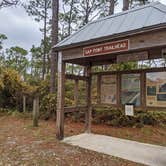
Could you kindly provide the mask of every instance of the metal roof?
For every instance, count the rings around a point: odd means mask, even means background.
[[[136,30],[140,30],[143,28],[147,28],[149,27],[166,23],[166,6],[162,4],[159,2],[155,2],[144,6],[135,8],[130,10],[126,11],[106,17],[89,23],[73,34],[57,44],[55,48],[61,47],[65,47],[67,46],[76,44],[94,39],[98,39],[102,37],[106,37],[108,36],[115,35]]]

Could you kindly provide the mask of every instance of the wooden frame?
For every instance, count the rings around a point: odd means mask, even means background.
[[[86,112],[86,111],[88,107],[86,106],[76,106],[72,107],[65,107],[64,109],[64,113],[68,113],[79,112]]]
[[[58,82],[57,101],[57,111],[56,132],[56,136],[58,140],[62,140],[64,137],[64,114],[67,113],[75,112],[80,111],[84,111],[85,113],[85,132],[90,133],[91,131],[91,117],[92,113],[91,96],[91,67],[90,65],[86,67],[86,76],[79,76],[67,74],[65,76],[65,68],[66,64],[65,63],[62,59],[62,52],[59,52],[58,55]],[[75,107],[64,107],[65,89],[65,79],[71,79],[75,81],[74,92]],[[86,90],[87,88],[86,95],[86,106],[78,106],[78,86],[79,80],[87,81],[86,82]]]
[[[117,63],[117,57],[122,58],[119,60],[125,59],[129,60],[131,56],[137,53],[135,60],[137,61],[139,58],[144,59],[156,59],[162,57],[162,49],[166,48],[166,24],[162,24],[164,25],[157,26],[147,30],[145,29],[140,30],[137,32],[133,32],[122,34],[119,36],[104,37],[97,40],[92,41],[90,40],[86,42],[82,43],[78,43],[77,45],[67,46],[59,48],[55,48],[55,51],[59,51],[58,54],[58,80],[57,103],[57,115],[56,128],[57,126],[56,135],[59,140],[63,139],[64,135],[64,114],[70,112],[81,111],[85,111],[85,131],[89,133],[91,132],[91,121],[92,111],[91,92],[92,76],[97,74],[97,104],[101,104],[101,76],[106,75],[117,74],[117,104],[111,106],[115,106],[118,108],[122,108],[120,96],[121,94],[121,74],[129,74],[136,73],[140,74],[141,88],[141,104],[140,108],[146,110],[151,107],[147,107],[146,104],[146,73],[151,72],[157,72],[166,71],[166,67],[160,68],[143,69],[128,71],[97,72],[92,72],[91,70],[92,66]],[[127,39],[130,41],[130,45],[129,50],[126,50],[119,53],[115,53],[103,55],[94,56],[90,57],[83,57],[83,48],[87,46],[89,47],[94,46],[94,44],[103,44],[106,42],[115,42],[121,40],[125,40],[123,39]],[[74,107],[70,107],[64,108],[65,88],[64,86],[65,78],[75,80],[74,95],[75,103]],[[84,76],[79,76],[68,74],[65,75],[65,63],[79,64],[86,67],[86,71]],[[80,79],[86,82],[86,106],[78,106],[78,83]],[[141,52],[147,52],[146,56],[139,57]],[[120,57],[121,54],[124,57]],[[152,107],[153,108],[159,108],[157,107]]]
[[[162,67],[160,68],[142,69],[133,70],[129,71],[115,71],[97,72],[92,72],[92,75],[97,75],[98,81],[100,82],[97,82],[97,94],[99,99],[101,96],[100,91],[101,93],[101,76],[104,75],[117,75],[117,104],[102,104],[101,101],[102,100],[98,100],[97,104],[103,105],[109,105],[113,107],[119,108],[123,108],[124,107],[121,103],[120,97],[121,95],[121,76],[124,74],[140,74],[140,82],[141,102],[140,100],[141,104],[139,107],[136,108],[146,110],[149,108],[160,109],[162,110],[164,108],[160,107],[152,107],[146,106],[146,73],[155,72],[161,72],[165,71],[166,73],[166,67]]]
[[[134,70],[128,71],[119,71],[95,72],[91,72],[91,64],[86,67],[85,75],[83,76],[79,76],[67,74],[65,76],[65,63],[62,59],[62,54],[60,51],[58,54],[58,92],[57,99],[58,99],[57,106],[57,120],[56,124],[57,128],[56,132],[57,138],[58,139],[60,140],[64,138],[64,114],[66,113],[79,112],[77,111],[85,112],[85,132],[90,133],[91,131],[91,123],[92,111],[91,92],[92,76],[97,74],[97,104],[98,104],[102,105],[101,102],[101,93],[100,95],[101,89],[101,76],[104,75],[117,75],[117,103],[116,105],[106,104],[102,104],[105,105],[109,105],[113,107],[119,108],[123,108],[124,107],[121,103],[120,97],[121,93],[121,78],[122,74],[140,74],[140,78],[141,86],[140,84],[141,94],[141,106],[136,108],[137,109],[141,109],[146,110],[149,108],[158,109],[158,108],[159,107],[147,107],[146,104],[146,73],[155,72],[159,72],[166,71],[166,67],[159,68],[143,69]],[[71,79],[75,81],[74,94],[75,106],[73,107],[64,107],[65,89],[65,84],[64,86],[65,79]],[[86,105],[84,106],[78,106],[78,84],[79,80],[85,81],[86,83]]]
[[[86,76],[73,75],[71,74],[66,74],[65,77],[67,79],[76,80],[80,80],[87,81],[88,79],[88,77]]]
[[[114,39],[107,41],[97,42],[91,45],[86,45],[89,46],[93,46],[104,43],[109,42],[119,41],[127,39],[130,41],[129,48],[129,50],[124,51],[120,52],[102,55],[101,55],[86,57],[83,56],[83,51],[86,46],[84,46],[80,45],[80,46],[73,49],[69,48],[62,51],[63,55],[63,60],[70,63],[86,65],[90,62],[93,64],[91,65],[97,65],[107,63],[116,63],[116,58],[118,55],[122,55],[122,54],[126,56],[133,55],[133,53],[148,52],[149,54],[148,60],[149,59],[151,59],[160,58],[161,52],[162,49],[166,47],[166,41],[165,43],[166,33],[166,29],[162,29],[162,30],[157,32],[157,30],[155,33],[149,32],[142,34],[131,36],[127,38]],[[156,56],[156,52],[157,50],[158,54]]]

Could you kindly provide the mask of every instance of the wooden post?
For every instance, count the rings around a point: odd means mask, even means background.
[[[123,0],[123,11],[125,11],[129,9],[129,0]]]
[[[97,75],[97,104],[100,104],[101,102],[101,75],[99,75],[101,74]]]
[[[91,66],[88,66],[86,70],[86,74],[88,78],[86,85],[87,89],[86,87],[87,93],[87,98],[86,96],[87,100],[87,110],[85,114],[85,132],[90,133],[91,133],[91,123],[92,113],[91,98]]]
[[[59,52],[58,55],[58,83],[57,100],[57,112],[56,117],[57,115],[56,124],[56,136],[58,140],[62,140],[64,137],[64,100],[65,94],[64,96],[65,90],[64,82],[65,80],[65,64],[62,60],[62,52]]]
[[[116,74],[117,78],[117,93],[116,91],[117,95],[116,98],[117,96],[117,108],[119,108],[120,110],[121,106],[121,75],[118,73]]]
[[[75,103],[75,107],[77,110],[78,106],[78,90],[79,80],[77,79],[73,80],[75,81],[74,86],[74,103],[75,101],[74,105]],[[77,119],[78,117],[78,112],[76,111],[74,113],[74,118]]]
[[[38,122],[39,112],[39,97],[38,96],[34,98],[33,103],[33,126],[36,127],[38,126]]]
[[[26,112],[26,97],[27,96],[23,95],[23,112]]]
[[[143,70],[141,73],[140,85],[141,87],[140,86],[141,92],[141,96],[140,94],[141,98],[141,108],[142,106],[143,110],[146,110],[146,74]]]
[[[77,79],[75,79],[74,90],[74,95],[75,107],[79,106],[78,105],[78,90],[79,80]]]

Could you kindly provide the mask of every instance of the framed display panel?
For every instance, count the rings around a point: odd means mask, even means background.
[[[115,75],[102,75],[101,78],[101,103],[104,104],[115,104],[113,105],[117,104],[117,76]]]
[[[136,106],[140,106],[141,104],[141,98],[140,94],[141,96],[140,80],[141,75],[139,74],[122,74],[121,77],[121,104],[123,105],[128,104],[132,104]]]
[[[152,107],[152,106],[155,107],[166,107],[166,72],[149,72],[151,73],[146,73],[146,105]]]

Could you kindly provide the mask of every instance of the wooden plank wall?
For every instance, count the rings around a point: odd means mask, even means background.
[[[129,39],[130,43],[129,50],[121,53],[125,53],[124,54],[131,51],[141,51],[146,50],[152,48],[163,46],[164,48],[166,45],[166,40],[165,42],[166,36],[166,30],[162,30],[154,32],[150,32],[143,34],[141,34],[125,38],[122,39]],[[82,58],[86,58],[83,55],[83,47],[76,47],[78,48],[67,49],[63,51],[63,60],[68,60]],[[107,55],[102,55],[102,57],[109,56]],[[112,41],[108,41],[106,42],[110,42]],[[104,43],[103,41],[102,44]],[[112,55],[114,55],[113,53]],[[159,57],[159,54],[158,55]]]

